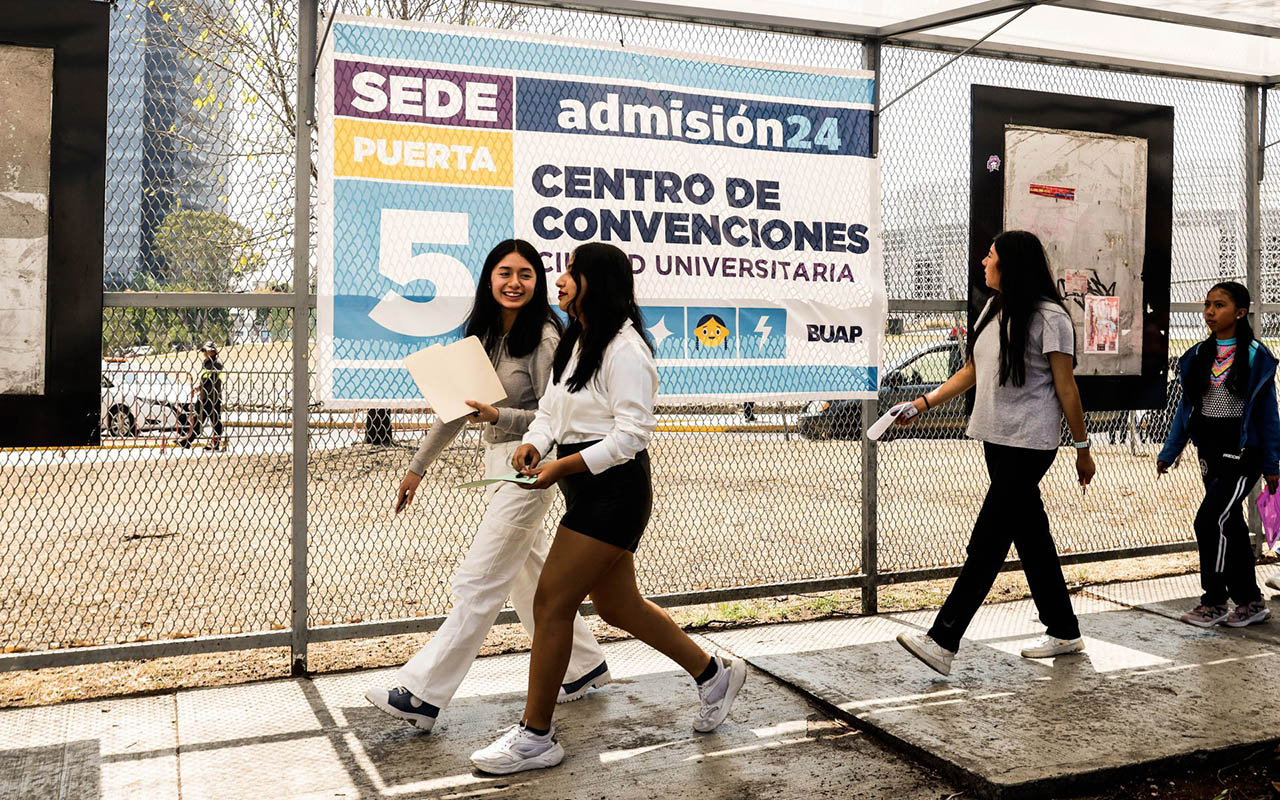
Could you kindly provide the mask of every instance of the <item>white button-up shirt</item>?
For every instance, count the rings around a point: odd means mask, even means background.
[[[654,357],[638,331],[628,320],[606,348],[599,368],[594,377],[579,391],[570,394],[567,384],[577,365],[580,349],[577,344],[558,384],[551,378],[541,399],[535,416],[522,442],[533,445],[544,458],[554,443],[569,444],[601,440],[580,452],[590,472],[596,474],[627,461],[647,447],[656,425],[654,410],[658,381]]]

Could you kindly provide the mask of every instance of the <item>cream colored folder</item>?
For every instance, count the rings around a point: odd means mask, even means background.
[[[475,335],[447,345],[433,345],[405,357],[402,362],[441,422],[450,422],[475,411],[464,402],[471,400],[494,404],[506,398],[505,391],[480,340]]]

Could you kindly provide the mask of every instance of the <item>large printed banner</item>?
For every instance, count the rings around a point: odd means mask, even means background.
[[[420,406],[423,399],[399,359],[425,346],[461,337],[485,255],[496,243],[512,236],[529,240],[542,252],[550,285],[565,269],[574,246],[595,240],[613,243],[629,254],[647,332],[656,346],[662,396],[683,401],[875,397],[886,308],[881,253],[878,162],[870,156],[871,72],[794,70],[772,65],[687,58],[675,54],[477,29],[338,16],[321,63],[318,105],[320,135],[318,364],[322,395],[330,407]]]

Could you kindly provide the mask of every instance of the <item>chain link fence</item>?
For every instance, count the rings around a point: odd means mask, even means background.
[[[330,410],[311,384],[306,435],[306,574],[294,575],[294,371],[313,364],[293,357],[293,293],[315,291],[292,285],[297,1],[119,0],[112,13],[110,105],[101,448],[0,451],[0,518],[8,535],[0,543],[0,636],[6,669],[179,652],[251,646],[431,629],[449,608],[449,582],[483,512],[483,494],[452,489],[481,471],[478,431],[461,434],[424,479],[412,508],[393,516],[392,499],[418,439],[434,420],[428,411]],[[979,446],[964,438],[964,404],[957,402],[870,449],[861,438],[864,405],[814,398],[811,403],[662,407],[652,451],[657,504],[638,559],[642,590],[673,604],[867,584],[911,573],[942,575],[958,564],[987,484]],[[880,129],[886,279],[891,300],[879,410],[946,378],[962,363],[967,320],[969,84],[977,83],[1164,104],[1175,107],[1173,301],[1197,304],[1213,281],[1246,275],[1245,89],[1240,86],[965,55],[884,113]],[[1100,478],[1082,499],[1069,457],[1060,457],[1043,485],[1060,550],[1082,560],[1162,546],[1188,548],[1199,480],[1190,464],[1155,482],[1153,460],[1171,419],[1169,409],[1090,415]],[[338,11],[479,25],[699,54],[825,68],[862,69],[865,47],[857,41],[496,3],[370,0]],[[1280,157],[1266,158],[1261,240],[1264,300],[1280,303]],[[890,99],[951,57],[938,51],[886,45],[881,52],[881,98]],[[212,419],[194,430],[201,343],[216,342],[223,374],[220,449],[212,451]],[[1171,355],[1203,335],[1198,315],[1183,307],[1171,320]],[[184,307],[178,292],[238,293],[239,301]],[[1280,308],[1261,316],[1268,344],[1280,346]],[[306,581],[306,614],[299,617],[290,597],[293,580]],[[548,517],[548,536],[563,509],[559,500]],[[1273,114],[1268,141],[1280,136]]]

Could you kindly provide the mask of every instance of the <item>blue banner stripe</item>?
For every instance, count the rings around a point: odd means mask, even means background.
[[[520,77],[517,81],[518,104],[516,118],[516,130],[651,139],[805,154],[870,156],[871,111],[768,101],[742,101],[731,98],[659,89]],[[565,110],[564,101],[570,101],[581,113]],[[566,126],[561,123],[576,116],[577,123]]]
[[[391,400],[398,401],[422,398],[422,394],[406,369],[398,368],[394,369],[376,368],[346,368],[338,367],[333,370],[333,398],[340,400]]]
[[[422,60],[502,70],[518,69],[549,73],[629,80],[640,80],[727,92],[741,91],[743,86],[751,86],[754,93],[823,101],[872,104],[873,79],[752,67],[592,48],[444,33],[433,31],[374,27],[338,22],[333,28],[334,52],[411,60]]]
[[[748,398],[753,393],[766,394],[793,393],[818,397],[834,392],[873,392],[877,390],[877,369],[873,367],[829,365],[794,365],[774,366],[752,365],[696,366],[664,366],[658,365],[660,394],[664,396],[684,396],[740,394]]]

